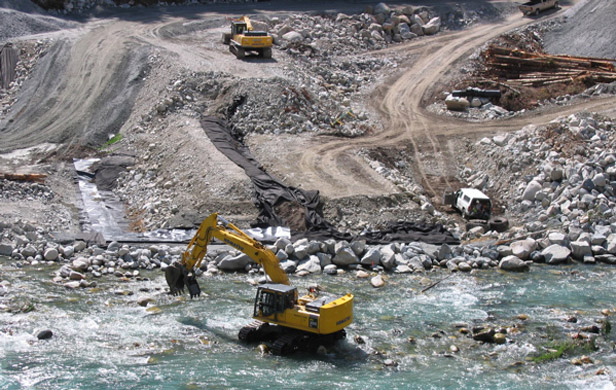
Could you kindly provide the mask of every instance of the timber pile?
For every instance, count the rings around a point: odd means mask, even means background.
[[[6,180],[15,181],[36,182],[40,183],[44,182],[47,175],[43,174],[20,174],[4,173],[0,173],[0,180],[2,179]]]
[[[489,66],[491,75],[503,79],[508,83],[526,86],[539,87],[553,84],[570,82],[574,80],[591,81],[597,83],[601,82],[608,83],[616,81],[616,70],[614,66],[614,60],[598,58],[563,56],[552,55],[507,48],[491,45],[485,53],[486,64]]]

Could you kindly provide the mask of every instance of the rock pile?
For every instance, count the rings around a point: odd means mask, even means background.
[[[361,50],[371,50],[383,48],[389,44],[415,38],[419,36],[436,34],[440,30],[441,20],[431,9],[424,7],[405,7],[401,9],[393,9],[382,2],[373,7],[368,7],[367,12],[353,15],[347,15],[342,13],[313,16],[304,15],[291,17],[283,21],[274,17],[270,22],[270,33],[275,37],[275,42],[290,53],[311,56],[316,52],[323,56],[351,54]]]
[[[515,133],[498,135],[483,139],[473,147],[472,155],[479,154],[487,158],[476,160],[473,169],[467,168],[460,173],[461,178],[467,182],[484,183],[487,190],[501,194],[501,202],[507,205],[507,215],[521,222],[521,226],[515,234],[524,235],[539,232],[540,238],[530,245],[526,240],[524,245],[532,247],[516,257],[523,260],[544,261],[555,265],[570,258],[589,263],[599,262],[616,263],[615,251],[616,239],[616,216],[613,211],[616,204],[616,154],[613,122],[609,119],[593,113],[580,113],[557,119],[546,126],[538,127],[530,125]],[[496,180],[501,177],[511,178],[507,183]]]

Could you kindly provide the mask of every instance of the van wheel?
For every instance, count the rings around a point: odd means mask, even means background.
[[[478,219],[470,219],[466,224],[466,230],[468,231],[476,227],[480,226],[484,228],[484,231],[488,231],[488,222],[484,220]]]
[[[507,218],[503,217],[494,217],[490,219],[489,224],[490,230],[493,230],[497,232],[503,232],[507,230],[509,226],[509,223]]]

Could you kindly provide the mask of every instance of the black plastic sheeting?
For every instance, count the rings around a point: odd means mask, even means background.
[[[285,222],[275,211],[275,207],[285,202],[295,203],[304,207],[306,231],[292,231],[293,240],[304,237],[323,240],[331,238],[350,241],[364,238],[368,244],[384,244],[392,242],[406,242],[419,241],[434,244],[459,244],[459,240],[455,237],[441,225],[427,225],[410,222],[392,223],[384,230],[368,232],[357,235],[340,232],[330,223],[326,221],[320,212],[321,206],[319,191],[313,190],[309,191],[287,186],[267,173],[251,155],[247,147],[233,137],[229,128],[224,120],[214,117],[205,117],[200,121],[203,129],[217,149],[245,171],[252,181],[255,188],[256,202],[260,212],[255,226],[261,227],[272,226],[284,226]]]
[[[18,59],[17,51],[13,48],[12,44],[7,44],[0,49],[0,88],[8,89],[9,84],[14,80],[16,75],[15,72],[16,66]]]

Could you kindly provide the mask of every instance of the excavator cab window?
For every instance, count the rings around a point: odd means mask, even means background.
[[[290,308],[294,308],[294,295],[293,291],[285,293],[263,289],[259,289],[257,293],[255,309],[255,316],[261,315],[264,316],[270,316],[276,313],[281,313]]]
[[[234,29],[234,35],[239,35],[243,34],[246,30],[247,28],[246,24],[242,23],[238,23],[233,25]]]

